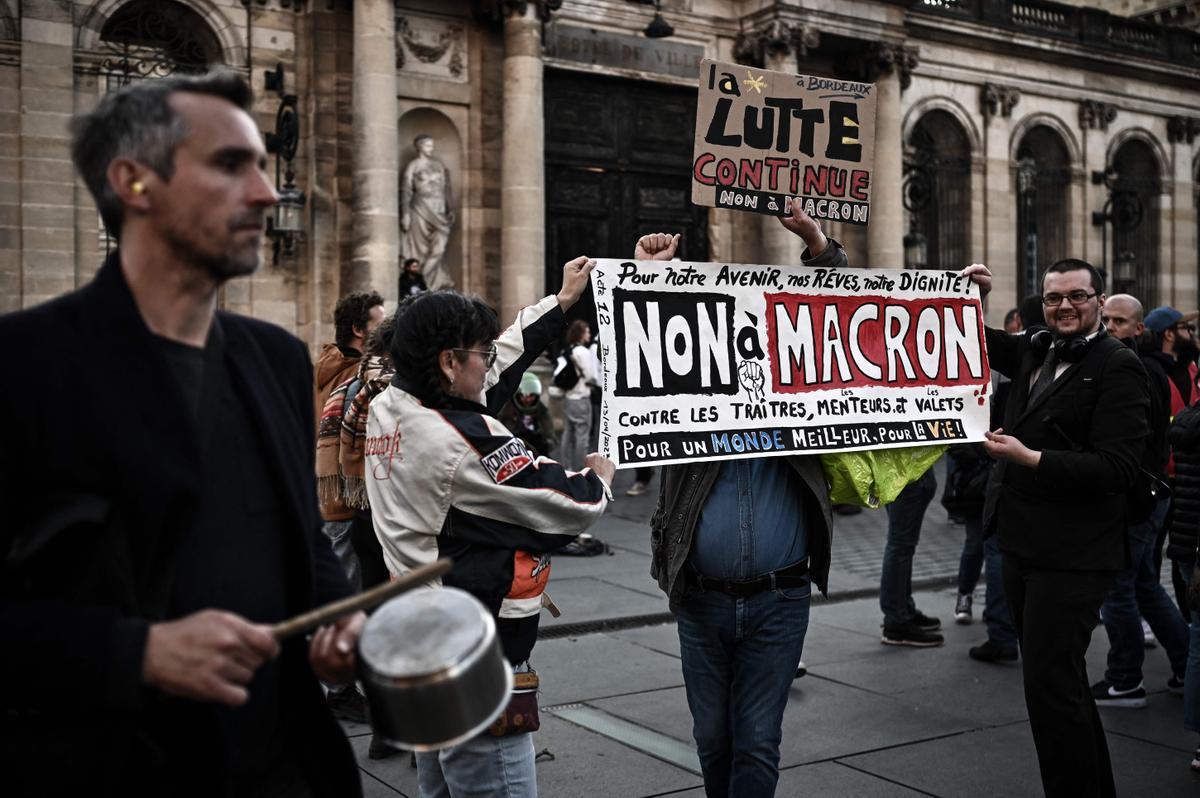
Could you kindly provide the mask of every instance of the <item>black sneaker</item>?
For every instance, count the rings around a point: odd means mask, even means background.
[[[882,643],[888,645],[918,647],[932,647],[941,646],[944,642],[943,635],[923,628],[914,622],[895,626],[885,626],[881,639]]]
[[[993,663],[1003,661],[1016,661],[1018,657],[1018,651],[1017,647],[1005,648],[989,639],[979,646],[971,647],[968,651],[969,656],[977,661]]]
[[[353,685],[341,689],[331,690],[327,693],[326,700],[328,706],[335,718],[362,724],[368,723],[366,705],[364,696]]]
[[[928,616],[918,610],[914,612],[910,622],[927,632],[934,632],[941,629],[941,623],[939,619]]]
[[[1183,695],[1185,688],[1185,682],[1183,677],[1172,674],[1172,676],[1168,679],[1167,686],[1169,692],[1178,695]]]
[[[1200,746],[1198,746],[1191,762],[1190,766],[1193,772],[1200,773]]]
[[[1102,707],[1127,708],[1144,708],[1147,704],[1146,693],[1141,683],[1132,689],[1119,690],[1105,680],[1093,684],[1091,689],[1096,705]]]
[[[960,594],[957,598],[954,612],[956,624],[970,624],[973,619],[973,614],[972,610],[973,598],[972,594]]]
[[[804,662],[800,661],[798,664],[794,679],[797,679],[806,676],[808,672],[808,670]]]

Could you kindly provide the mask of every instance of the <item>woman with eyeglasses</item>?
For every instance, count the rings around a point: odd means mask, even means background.
[[[391,352],[395,373],[390,386],[371,403],[367,428],[365,477],[374,523],[389,570],[397,576],[446,555],[455,563],[442,583],[470,592],[493,613],[504,655],[518,673],[529,672],[528,660],[536,639],[544,589],[550,573],[550,553],[568,544],[604,513],[614,469],[612,462],[595,454],[587,455],[587,468],[577,473],[532,452],[496,418],[535,358],[563,332],[565,311],[576,302],[595,263],[582,256],[564,265],[562,291],[522,310],[514,323],[501,334],[495,312],[482,302],[453,291],[433,291],[405,300],[398,310]],[[421,798],[464,795],[529,798],[537,795],[531,730],[509,726],[501,737],[488,730],[461,744],[417,756]]]

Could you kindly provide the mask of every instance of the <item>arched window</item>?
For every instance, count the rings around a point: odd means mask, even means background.
[[[177,73],[202,73],[221,62],[222,50],[217,36],[199,14],[184,4],[173,0],[134,0],[118,8],[106,21],[101,31],[101,57],[99,71],[101,93],[115,91],[136,80],[165,77]],[[106,255],[116,243],[100,221],[98,228],[100,247]]]
[[[201,16],[186,5],[172,0],[134,0],[119,8],[105,23],[100,36],[104,55],[99,71],[108,83],[103,88],[109,92],[134,80],[165,76],[179,72],[188,73],[203,73],[221,60],[221,49],[219,40]]]
[[[932,110],[921,117],[910,134],[904,167],[904,203],[909,215],[908,233],[905,237],[905,266],[911,268],[962,269],[969,261],[970,219],[970,149],[967,134],[951,114],[942,110]]]
[[[1070,178],[1069,154],[1059,134],[1048,126],[1039,125],[1030,129],[1022,139],[1017,152],[1017,206],[1018,300],[1039,292],[1038,276],[1049,265],[1068,256],[1068,190]]]
[[[1112,182],[1112,208],[1110,260],[1108,266],[1111,277],[1110,293],[1129,293],[1137,297],[1147,309],[1159,305],[1159,207],[1162,190],[1161,168],[1151,146],[1142,139],[1130,139],[1114,153],[1111,169],[1115,176]]]

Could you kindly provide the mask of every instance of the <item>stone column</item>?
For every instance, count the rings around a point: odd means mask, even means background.
[[[1107,168],[1108,126],[1117,117],[1117,109],[1110,104],[1096,101],[1086,100],[1080,103],[1079,122],[1082,135],[1084,183],[1083,190],[1084,202],[1083,213],[1078,216],[1072,215],[1071,224],[1083,225],[1084,252],[1080,256],[1096,266],[1102,266],[1111,272],[1113,259],[1111,225],[1099,226],[1091,224],[1091,212],[1102,210],[1108,198],[1108,190],[1104,185],[1094,183],[1091,176],[1095,172],[1102,172]],[[1102,263],[1107,256],[1108,263]],[[1106,235],[1108,239],[1106,253]]]
[[[1173,284],[1175,289],[1173,296],[1174,306],[1178,308],[1196,308],[1199,301],[1197,280],[1198,262],[1196,233],[1197,229],[1195,187],[1192,170],[1193,164],[1192,150],[1194,140],[1200,133],[1200,118],[1173,117],[1168,123],[1168,138],[1172,146],[1173,172],[1170,183],[1173,190],[1172,243]]]
[[[56,4],[44,2],[25,2],[21,22],[19,82],[20,112],[17,129],[22,145],[17,147],[13,137],[6,137],[14,146],[5,146],[2,175],[11,179],[4,203],[12,221],[20,220],[20,239],[7,230],[9,243],[19,240],[21,262],[19,267],[6,256],[3,285],[5,289],[17,289],[22,307],[29,307],[75,289],[82,276],[76,273],[74,216],[76,201],[76,179],[71,161],[69,121],[74,109],[73,29],[70,13]],[[10,311],[19,305],[10,294],[1,305]],[[8,190],[17,195],[18,209],[8,205]],[[20,152],[18,189],[16,175],[16,154]]]
[[[904,213],[902,201],[903,155],[901,92],[908,82],[910,72],[916,62],[916,52],[899,45],[883,43],[877,46],[874,68],[877,72],[876,94],[875,156],[872,180],[870,220],[867,231],[868,266],[874,268],[902,268],[904,264]]]
[[[355,147],[353,157],[353,252],[347,290],[377,290],[393,308],[398,297],[399,245],[398,182],[398,119],[394,9],[393,0],[355,0],[353,10],[353,111]]]
[[[501,323],[508,324],[521,308],[539,299],[545,289],[544,124],[541,24],[532,3],[522,11],[514,11],[504,19],[503,104],[503,126],[501,180]]]

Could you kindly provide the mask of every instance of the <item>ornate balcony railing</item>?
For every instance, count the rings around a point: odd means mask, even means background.
[[[1192,31],[1113,15],[1101,10],[1057,3],[1050,0],[919,0],[912,8],[913,12],[971,20],[997,28],[1072,42],[1084,47],[1092,48],[1106,55],[1123,54],[1154,58],[1183,66],[1200,68],[1200,34]]]

